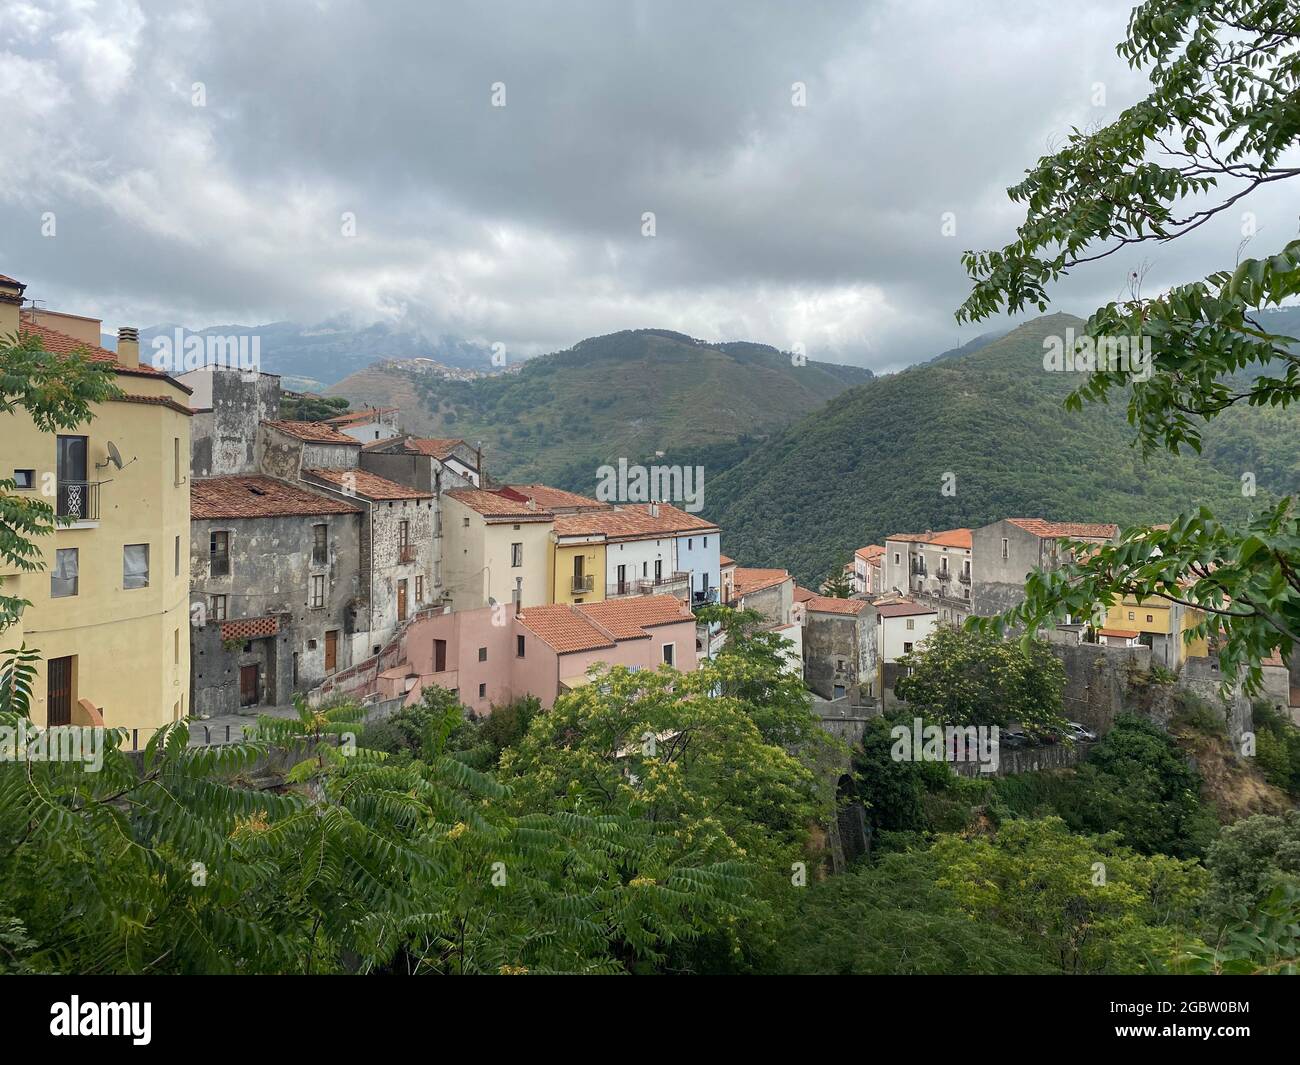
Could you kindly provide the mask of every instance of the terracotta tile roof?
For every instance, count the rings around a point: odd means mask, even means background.
[[[408,454],[420,454],[444,460],[450,457],[455,447],[465,445],[465,440],[457,438],[429,438],[403,437],[371,442],[365,445],[367,450],[399,451]]]
[[[505,486],[509,490],[535,502],[538,506],[547,509],[567,508],[610,509],[609,505],[587,496],[541,484],[518,484]]]
[[[647,628],[693,620],[693,615],[683,602],[672,596],[646,596],[582,605],[553,605],[525,608],[520,615],[520,622],[559,654],[610,648],[622,641],[650,638]]]
[[[733,566],[736,564],[734,559],[724,555],[720,555],[720,566],[726,567],[727,566]]]
[[[525,608],[519,616],[520,623],[559,654],[615,647],[615,643],[611,636],[603,631],[569,605],[558,604]]]
[[[817,598],[819,594],[796,584],[794,589],[793,598],[794,602],[799,603],[807,602],[812,599]]]
[[[257,618],[241,619],[221,623],[221,640],[246,640],[276,635],[279,631],[279,617],[274,615],[270,615]]]
[[[912,542],[922,543],[938,546],[971,549],[972,545],[972,530],[967,527],[937,532],[928,531],[921,534],[898,534],[890,535],[887,539],[891,541]]]
[[[1263,667],[1268,667],[1285,668],[1285,663],[1278,651],[1274,651],[1272,654],[1265,658],[1261,659],[1260,664]]]
[[[0,283],[26,288],[25,284],[16,280],[6,275],[0,274]]]
[[[738,597],[781,584],[790,579],[790,574],[785,569],[766,568],[753,568],[737,567],[734,576],[734,595]]]
[[[360,447],[360,442],[322,422],[279,420],[264,420],[261,424],[269,426],[287,435],[306,442],[340,444]]]
[[[116,353],[98,345],[88,343],[25,318],[21,322],[21,333],[39,338],[45,350],[55,354],[67,355],[82,351],[91,362],[110,363],[118,373],[143,376],[166,381],[188,395],[192,393],[192,389],[143,361],[136,367],[127,367],[118,362]]]
[[[1138,637],[1141,634],[1135,630],[1130,630],[1111,628],[1102,628],[1098,630],[1100,635],[1111,637],[1127,638],[1130,639]]]
[[[815,595],[807,602],[807,609],[814,611],[821,612],[855,616],[861,613],[868,605],[865,600],[859,600]]]
[[[937,610],[909,601],[886,603],[877,605],[875,609],[880,616],[889,618],[933,614],[937,614]]]
[[[702,533],[719,532],[717,525],[670,505],[660,503],[657,516],[650,512],[650,503],[556,517],[556,533],[560,535],[589,535],[603,533],[609,540],[638,539],[698,532]]]
[[[383,407],[379,408],[369,408],[344,414],[330,418],[324,419],[324,423],[336,427],[369,423],[378,419],[385,414],[393,414],[398,412],[398,408],[392,407]]]
[[[469,487],[453,489],[444,494],[448,497],[454,499],[490,520],[529,521],[555,521],[554,515],[542,509],[531,507],[525,502],[514,501],[497,493],[482,489]]]
[[[1007,522],[1043,538],[1093,538],[1110,539],[1118,533],[1118,525],[1106,523],[1055,522],[1037,518],[1009,518]]]
[[[342,490],[370,500],[378,501],[434,498],[431,493],[392,481],[368,471],[357,468],[310,468],[302,472]]]
[[[869,562],[875,559],[882,557],[885,552],[885,548],[880,545],[871,545],[860,548],[854,552],[857,557]]]
[[[652,595],[609,600],[598,603],[577,605],[575,609],[609,633],[617,640],[648,638],[645,629],[660,625],[693,620],[694,615],[681,599],[667,595]]]
[[[260,475],[233,475],[219,477],[194,479],[190,484],[191,519],[239,518],[352,513],[361,511],[359,506],[309,491],[273,478]]]

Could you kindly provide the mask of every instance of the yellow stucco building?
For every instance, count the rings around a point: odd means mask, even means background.
[[[562,535],[557,532],[553,536],[554,561],[553,565],[554,583],[552,602],[558,604],[578,604],[602,602],[605,598],[606,548],[604,534],[592,534]]]
[[[44,569],[24,572],[7,563],[0,572],[4,592],[30,601],[18,625],[0,631],[0,649],[25,643],[41,657],[31,715],[36,724],[97,724],[138,730],[141,745],[157,727],[182,717],[189,710],[189,494],[190,414],[187,388],[141,361],[135,330],[122,329],[116,355],[100,346],[100,320],[23,307],[24,284],[0,274],[0,336],[35,333],[48,351],[64,354],[84,348],[91,358],[112,363],[122,397],[96,406],[91,421],[71,429],[40,432],[25,411],[0,415],[0,474],[52,505],[72,522],[37,540]]]
[[[1142,600],[1127,595],[1123,601],[1109,606],[1103,633],[1131,635],[1136,642],[1151,647],[1153,662],[1172,670],[1179,669],[1188,657],[1203,657],[1209,654],[1205,636],[1194,637],[1189,644],[1184,635],[1187,630],[1195,627],[1202,619],[1204,612],[1162,599]]]

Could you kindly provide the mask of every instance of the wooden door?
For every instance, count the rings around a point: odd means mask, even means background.
[[[259,674],[260,670],[257,664],[240,666],[240,706],[255,706],[258,702]]]
[[[434,673],[440,673],[446,671],[446,640],[434,639]]]
[[[49,659],[47,681],[47,725],[51,727],[71,724],[72,687],[72,656]]]
[[[406,579],[402,579],[397,582],[397,618],[399,622],[405,621],[407,617],[407,593],[408,583]]]
[[[325,669],[327,673],[334,671],[337,667],[338,634],[337,630],[330,630],[325,633]]]

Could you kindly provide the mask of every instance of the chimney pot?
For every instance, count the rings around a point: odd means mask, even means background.
[[[120,365],[131,368],[139,368],[139,333],[137,327],[121,326],[118,331],[117,356],[117,361]]]

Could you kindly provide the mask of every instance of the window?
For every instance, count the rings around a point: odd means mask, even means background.
[[[179,666],[180,660],[180,629],[174,629],[173,638],[174,664]]]
[[[325,605],[325,575],[311,575],[310,600],[310,607],[313,609],[323,609]]]
[[[1151,614],[1147,614],[1146,617],[1146,621],[1149,623],[1153,622],[1153,615]]]
[[[480,647],[478,650],[478,662],[487,662],[487,647]]]
[[[1133,611],[1128,611],[1127,616],[1129,620],[1135,620],[1135,615]]]
[[[415,598],[416,602],[423,602],[424,596],[424,579],[423,575],[417,575],[415,579]]]
[[[409,545],[409,520],[402,520],[399,522],[398,535],[398,539],[399,547],[403,548]]]
[[[56,554],[55,565],[51,572],[51,598],[75,596],[78,594],[79,562],[78,549],[57,549]]]
[[[182,482],[180,437],[174,437],[173,444],[174,485],[179,486]]]
[[[328,524],[314,524],[313,531],[312,564],[317,565],[324,565],[328,563]]]
[[[907,618],[905,626],[907,630],[914,630],[915,626],[915,620],[911,618]]]
[[[894,561],[895,565],[900,564],[900,554],[896,551],[894,554]]]
[[[229,557],[229,533],[225,531],[213,531],[210,535],[210,557],[209,572],[210,576],[225,576],[230,574]]]
[[[511,564],[512,568],[522,567],[523,561],[523,544],[520,542],[511,543]]]
[[[516,638],[516,653],[518,658],[524,658],[526,645],[525,636],[519,633]]]
[[[1009,558],[1009,539],[1005,537],[1001,539],[1001,557],[1005,560]]]
[[[911,654],[913,647],[913,643],[909,642],[905,642],[903,645],[904,654]]]
[[[227,595],[208,595],[208,621],[222,621],[227,619]]]
[[[671,667],[675,664],[675,643],[667,643],[662,646],[662,658],[663,662]]]
[[[18,489],[30,489],[34,487],[35,477],[35,469],[15,469],[13,478]]]
[[[467,515],[463,519],[463,527],[468,528],[470,525],[470,519]]]
[[[688,550],[693,550],[693,539],[688,537]]]
[[[175,537],[174,554],[174,560],[175,576],[179,577],[181,573],[181,538],[178,536]]]
[[[149,544],[137,544],[135,545],[125,545],[123,549],[123,588],[127,590],[148,587],[149,583]]]
[[[481,682],[478,686],[478,697],[481,699],[486,697],[486,684]]]

